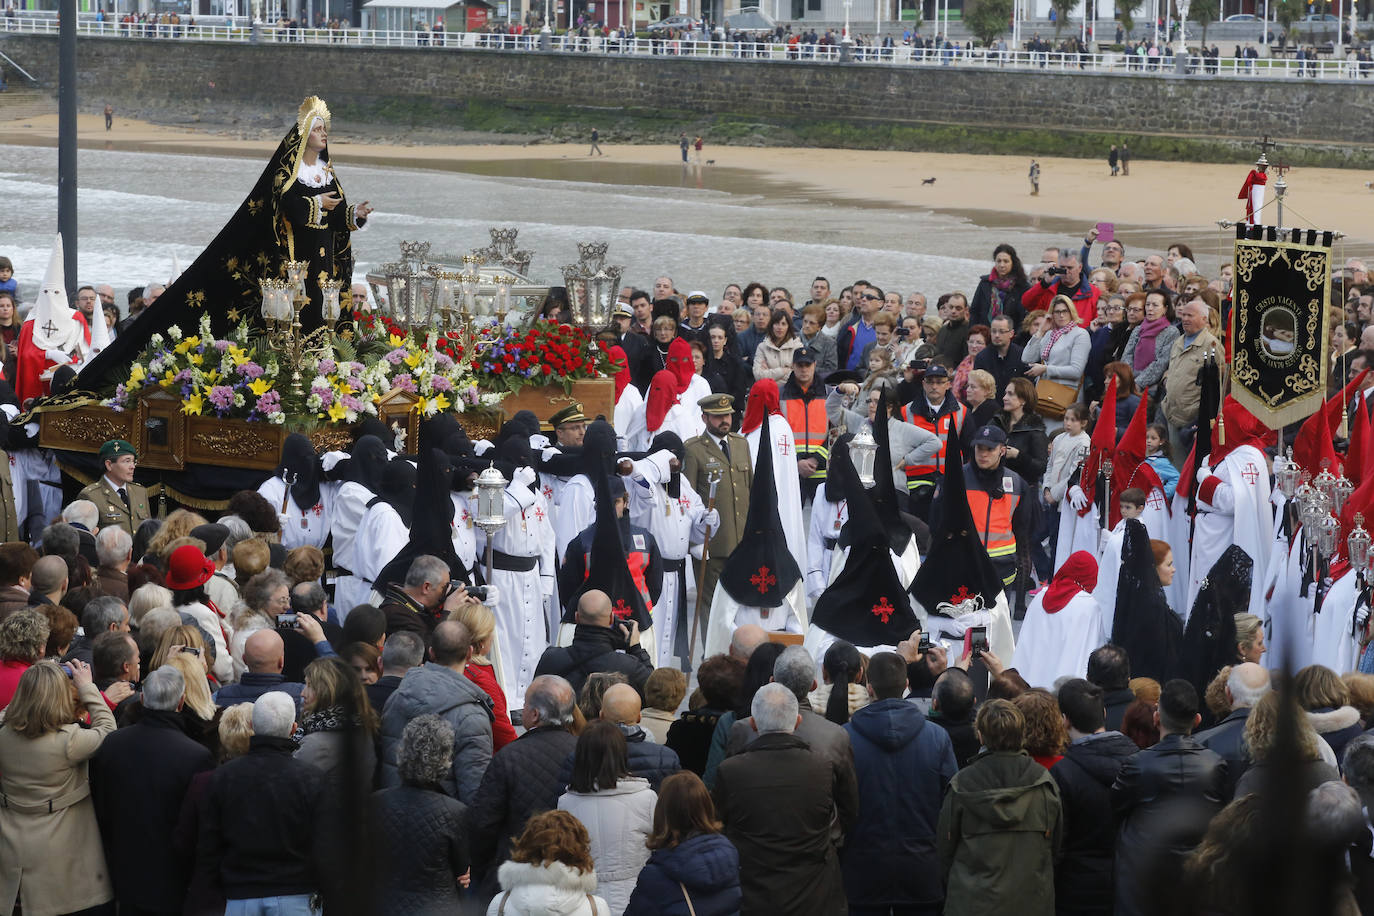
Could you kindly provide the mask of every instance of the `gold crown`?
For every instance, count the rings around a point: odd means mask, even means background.
[[[302,134],[308,133],[313,119],[318,117],[325,123],[326,127],[330,125],[331,117],[327,104],[317,96],[311,96],[304,99],[298,111],[297,124]]]

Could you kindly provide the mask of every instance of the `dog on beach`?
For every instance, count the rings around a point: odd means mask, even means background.
[[[921,183],[923,185],[929,185],[933,186],[936,181],[936,177],[931,177],[922,180]]]

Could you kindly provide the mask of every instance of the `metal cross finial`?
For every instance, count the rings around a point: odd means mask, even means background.
[[[1256,164],[1259,165],[1268,165],[1267,153],[1271,150],[1277,148],[1278,144],[1274,141],[1270,139],[1266,132],[1261,141],[1258,141],[1256,145],[1260,148],[1261,152]]]
[[[1276,173],[1281,179],[1292,167],[1285,162],[1280,162],[1271,166],[1270,170]]]

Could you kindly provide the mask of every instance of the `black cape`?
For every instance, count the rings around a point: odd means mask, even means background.
[[[782,606],[791,590],[802,577],[794,557],[788,550],[778,511],[770,428],[773,417],[764,416],[743,539],[727,559],[718,582],[740,606],[770,608]]]
[[[863,488],[846,446],[837,446],[830,454],[829,476],[839,476],[848,502],[849,518],[845,526],[851,529],[851,546],[842,571],[817,599],[810,622],[839,638],[860,646],[893,645],[908,637],[919,625],[891,558],[889,537],[867,491]],[[891,486],[891,473],[886,475]]]
[[[451,496],[453,468],[448,456],[441,449],[433,448],[421,452],[416,473],[409,543],[385,565],[373,585],[380,592],[386,585],[403,582],[412,561],[422,555],[435,556],[448,565],[452,580],[472,584],[471,573],[458,557],[453,547],[452,534],[454,507]]]
[[[929,551],[912,582],[910,593],[927,614],[935,614],[940,603],[958,604],[975,597],[981,597],[984,607],[992,608],[1003,589],[1002,581],[996,572],[974,525],[962,471],[963,459],[959,436],[952,431],[947,435],[946,472],[932,509],[934,520]]]
[[[1161,683],[1178,675],[1183,631],[1181,620],[1170,608],[1159,580],[1148,533],[1144,525],[1136,519],[1128,519],[1125,527],[1111,642],[1127,650],[1132,676],[1153,678]]]
[[[892,470],[888,408],[885,391],[880,390],[875,419],[872,425],[872,431],[877,447],[874,464],[875,484],[870,495],[875,515],[874,521],[880,524],[887,537],[891,551],[901,557],[914,534],[901,515]]]
[[[1253,562],[1243,548],[1233,544],[1213,564],[1196,597],[1183,635],[1182,658],[1182,676],[1192,683],[1200,696],[1204,695],[1207,685],[1221,668],[1236,661],[1236,635],[1234,615],[1248,607],[1253,578]]]

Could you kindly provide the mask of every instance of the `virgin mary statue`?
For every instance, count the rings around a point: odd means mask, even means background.
[[[119,378],[125,366],[140,354],[152,336],[178,324],[187,335],[193,333],[204,314],[210,314],[213,333],[218,336],[261,313],[261,279],[286,279],[286,261],[306,261],[309,266],[305,286],[309,301],[300,314],[304,331],[322,326],[320,283],[330,279],[341,283],[340,305],[345,315],[351,307],[352,257],[351,233],[363,226],[372,209],[366,201],[354,206],[347,201],[328,152],[329,110],[323,100],[313,96],[304,99],[294,122],[241,206],[217,236],[165,292],[79,373],[78,386],[92,391]]]

